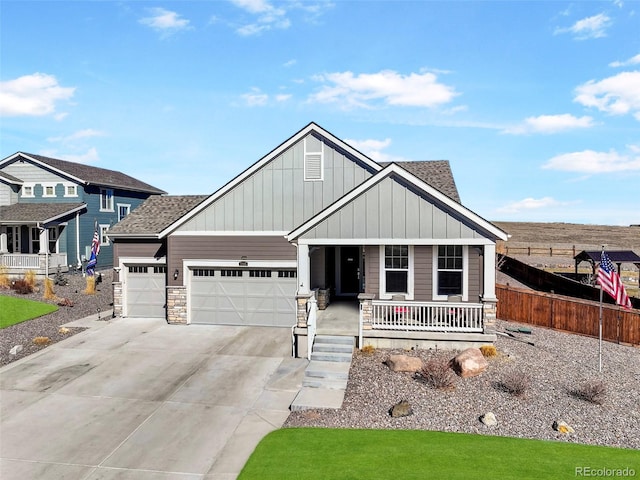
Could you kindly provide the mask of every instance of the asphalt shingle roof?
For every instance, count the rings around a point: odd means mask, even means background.
[[[86,206],[84,203],[19,203],[5,206],[0,206],[0,216],[3,224],[12,223],[33,223],[49,221],[62,217]]]
[[[40,155],[23,152],[19,152],[20,154],[34,159],[55,169],[77,178],[89,184],[118,188],[156,194],[165,194],[166,192],[121,172],[117,171],[48,157]]]
[[[109,230],[109,235],[149,235],[157,234],[161,232],[203,201],[209,195],[186,195],[184,196],[154,196],[150,197],[128,215]]]
[[[460,203],[460,199],[450,166],[449,161],[445,160],[436,160],[434,161],[418,161],[396,162],[395,163],[420,179],[457,202]],[[381,163],[382,166],[388,166],[389,162]]]
[[[3,179],[9,183],[18,184],[23,184],[22,180],[18,179],[18,178],[7,173],[2,171],[0,171],[0,179]]]

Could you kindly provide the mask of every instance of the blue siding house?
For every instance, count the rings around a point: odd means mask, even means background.
[[[40,275],[59,268],[63,271],[82,266],[82,262],[89,257],[90,246],[96,227],[100,236],[101,246],[97,269],[113,267],[113,249],[107,234],[110,228],[122,219],[152,195],[161,195],[167,192],[120,172],[28,153],[18,152],[0,161],[0,266],[4,266],[10,274],[20,274],[27,270],[33,270]]]

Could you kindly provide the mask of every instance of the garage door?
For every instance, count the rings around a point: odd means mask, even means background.
[[[140,317],[165,318],[166,291],[165,286],[166,266],[150,265],[131,265],[127,267],[126,296],[127,307],[126,314],[129,317]]]
[[[190,304],[190,323],[226,325],[283,326],[290,327],[295,324],[295,297],[297,285],[295,270],[271,269],[254,270],[246,269],[196,268],[191,270],[191,276],[189,300]]]

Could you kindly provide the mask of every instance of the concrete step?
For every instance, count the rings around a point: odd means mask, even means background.
[[[312,352],[311,359],[312,360],[336,362],[350,363],[352,360],[352,353],[345,353],[326,351],[317,351],[315,347]]]
[[[339,389],[346,390],[348,380],[344,379],[334,379],[315,377],[305,377],[302,382],[302,386],[306,387],[322,389],[330,389],[334,390]]]
[[[315,352],[326,352],[343,353],[351,355],[353,352],[353,345],[344,344],[324,343],[318,343],[314,343],[312,351]]]
[[[315,360],[311,360],[305,372],[305,377],[329,378],[332,379],[348,379],[350,364],[351,363]]]
[[[339,409],[342,405],[345,393],[344,389],[330,389],[322,388],[302,387],[295,398],[290,407],[291,411],[298,411],[314,409]]]
[[[314,344],[321,344],[325,343],[334,344],[341,344],[355,346],[355,337],[349,336],[324,335],[316,335],[314,340]]]

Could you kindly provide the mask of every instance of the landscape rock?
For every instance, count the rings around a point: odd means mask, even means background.
[[[497,420],[494,413],[490,412],[488,412],[482,416],[481,415],[480,420],[484,425],[489,426],[493,426],[497,425]]]
[[[459,354],[450,361],[450,366],[460,377],[465,378],[471,377],[479,375],[487,369],[488,363],[479,348],[468,348]]]
[[[566,422],[562,421],[554,421],[552,427],[555,430],[559,432],[564,434],[573,433],[575,432],[574,428],[567,424]]]
[[[413,411],[408,401],[403,400],[392,407],[389,412],[392,418],[396,418],[409,416],[413,414]]]
[[[16,355],[23,350],[23,346],[21,345],[16,345],[10,349],[9,353],[12,355]]]
[[[419,358],[406,355],[391,355],[385,362],[390,369],[395,372],[409,372],[413,373],[417,372],[421,370],[423,366],[423,361]]]

